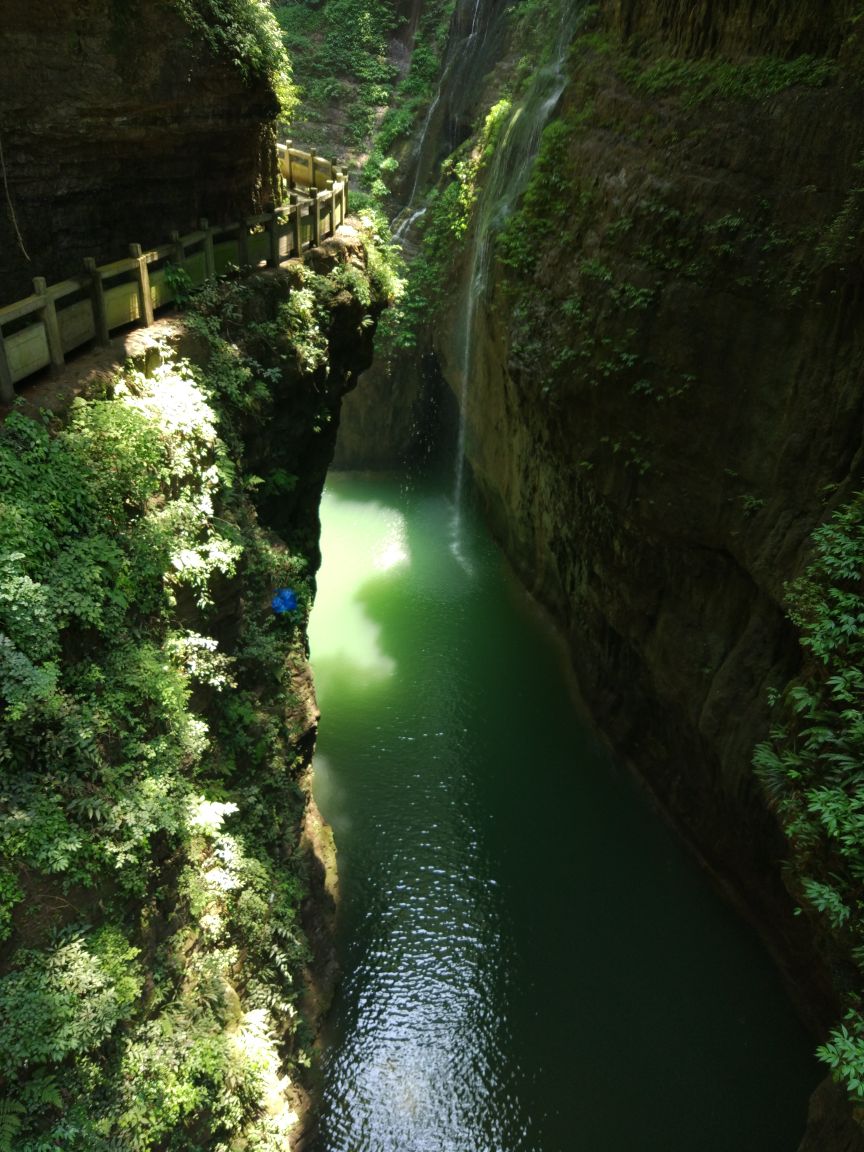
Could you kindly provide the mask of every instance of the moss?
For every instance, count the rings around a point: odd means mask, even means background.
[[[803,55],[790,60],[767,56],[740,61],[733,61],[716,58],[692,59],[662,56],[645,61],[629,60],[624,71],[637,91],[652,96],[674,93],[689,107],[709,100],[726,99],[751,101],[768,99],[789,88],[799,86],[820,88],[832,82],[838,74],[838,66],[834,60]]]

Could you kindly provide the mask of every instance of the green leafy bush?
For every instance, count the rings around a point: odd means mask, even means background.
[[[139,969],[131,963],[138,954],[116,929],[106,927],[92,934],[75,934],[46,951],[19,950],[11,972],[0,979],[0,1014],[4,1022],[4,1041],[0,1055],[0,1074],[10,1080],[29,1072],[33,1066],[61,1062],[69,1056],[86,1053],[98,1048],[131,1013],[141,992],[142,977]]]

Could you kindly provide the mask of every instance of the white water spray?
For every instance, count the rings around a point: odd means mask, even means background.
[[[410,215],[405,218],[393,232],[393,238],[397,241],[402,241],[415,223],[425,215],[427,210],[425,206],[421,208],[413,211]]]

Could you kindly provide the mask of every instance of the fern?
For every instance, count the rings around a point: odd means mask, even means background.
[[[14,1140],[23,1125],[22,1116],[25,1111],[23,1104],[16,1100],[8,1097],[0,1098],[0,1152],[14,1152]]]
[[[63,1097],[54,1075],[40,1068],[33,1076],[29,1082],[22,1087],[22,1096],[31,1111],[35,1111],[48,1106],[59,1108],[63,1107]]]

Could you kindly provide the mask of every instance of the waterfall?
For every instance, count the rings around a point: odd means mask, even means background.
[[[414,210],[410,215],[406,215],[404,220],[398,226],[393,229],[393,238],[397,241],[402,241],[410,231],[415,222],[422,218],[427,213],[426,205],[418,209]]]
[[[424,166],[422,162],[425,154],[426,142],[429,137],[429,129],[436,111],[440,103],[442,89],[446,75],[442,73],[436,94],[428,109],[415,151],[416,159],[415,173],[412,188],[407,202],[391,221],[391,228],[395,239],[401,240],[409,230],[418,215],[413,210]]]
[[[409,235],[412,224],[419,218],[414,206],[437,159],[453,150],[456,142],[454,136],[459,116],[470,104],[474,85],[486,72],[494,54],[494,47],[490,57],[490,32],[497,27],[496,16],[504,14],[505,6],[500,0],[459,0],[455,8],[436,91],[427,112],[412,155],[414,174],[410,193],[407,200],[391,222],[394,235],[401,240]]]
[[[474,235],[463,312],[463,336],[459,408],[460,412],[454,479],[452,549],[461,558],[461,518],[464,492],[470,387],[473,368],[474,331],[478,306],[485,296],[496,234],[509,216],[525,186],[539,148],[540,136],[566,85],[566,57],[582,5],[581,0],[561,0],[560,18],[549,58],[536,69],[526,92],[512,109],[485,176],[474,214]]]

